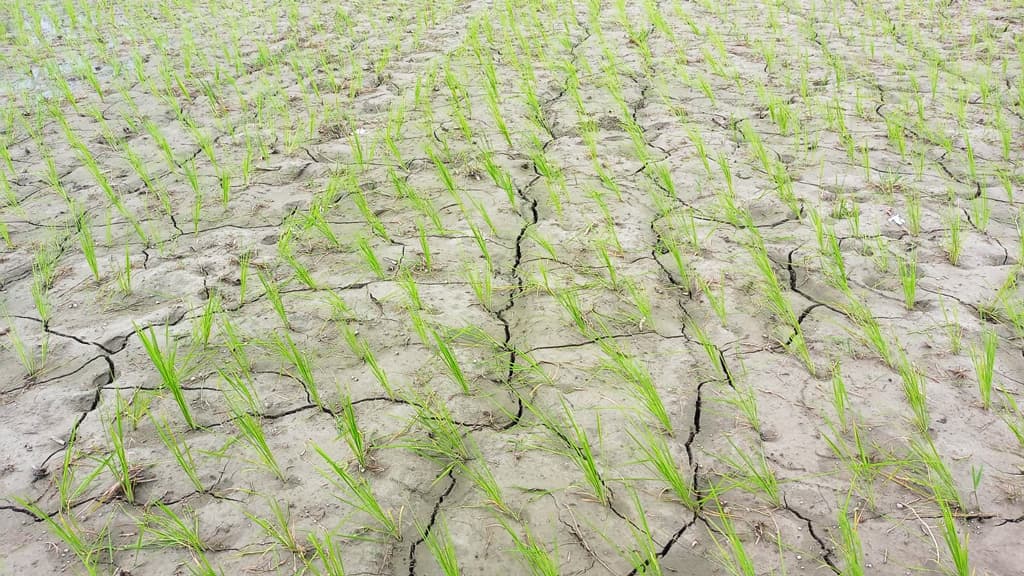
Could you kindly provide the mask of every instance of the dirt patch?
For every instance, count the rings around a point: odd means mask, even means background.
[[[14,3],[8,7],[0,76],[4,339],[0,367],[0,530],[7,536],[0,571],[132,574],[244,573],[381,574],[1014,574],[1024,560],[1013,545],[1024,537],[1024,374],[1020,207],[1024,96],[1022,22],[1010,7],[990,4],[651,2],[353,2],[341,7],[302,2],[159,7],[142,4]]]

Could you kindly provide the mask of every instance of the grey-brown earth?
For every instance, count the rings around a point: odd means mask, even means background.
[[[395,574],[437,574],[452,556],[463,574],[1019,574],[1024,566],[1024,378],[1020,216],[1024,41],[1019,1],[594,1],[110,2],[12,0],[5,5],[0,78],[4,247],[0,260],[6,346],[0,355],[0,572],[7,574],[341,574]],[[140,335],[177,354],[168,378],[160,374]],[[363,464],[345,423],[352,414],[365,443]],[[367,488],[381,508],[377,517],[355,495]],[[667,457],[669,474],[657,472],[655,454]]]

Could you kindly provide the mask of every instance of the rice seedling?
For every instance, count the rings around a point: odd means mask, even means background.
[[[330,470],[321,470],[324,477],[336,487],[347,494],[339,497],[341,501],[366,514],[376,522],[376,530],[395,540],[401,540],[400,526],[392,512],[384,510],[366,479],[353,477],[343,466],[333,459],[323,450],[314,443],[313,448],[321,457],[328,466]]]
[[[849,421],[849,398],[844,379],[842,375],[840,362],[833,362],[831,373],[831,396],[833,407],[842,430],[846,431]]]
[[[258,275],[266,297],[286,328],[290,328],[287,311],[284,305],[279,286],[269,274],[260,271]]]
[[[652,377],[642,363],[634,357],[623,352],[615,345],[613,339],[602,339],[601,344],[608,357],[608,363],[611,370],[625,380],[630,387],[629,391],[657,421],[662,430],[672,436],[673,430],[671,419],[666,409]]]
[[[908,230],[913,236],[917,236],[921,230],[921,201],[919,192],[913,191],[907,195],[906,199],[907,221]]]
[[[762,448],[753,456],[735,444],[730,437],[729,443],[737,457],[719,454],[715,456],[736,472],[737,476],[731,478],[732,482],[741,489],[755,495],[762,494],[772,506],[781,507],[782,501],[778,481],[774,472],[769,465]]]
[[[313,372],[312,361],[308,355],[297,346],[289,333],[284,333],[283,337],[280,333],[274,333],[268,343],[270,348],[285,362],[290,366],[291,371],[290,375],[302,384],[310,402],[319,407],[324,406]]]
[[[76,216],[79,244],[94,279],[98,282],[101,278],[97,261],[95,247],[95,240],[92,233],[92,229],[87,216],[83,213]],[[5,241],[10,246],[10,240],[8,235],[4,234]]]
[[[666,441],[662,436],[646,427],[641,426],[639,436],[628,431],[628,434],[642,454],[644,462],[651,471],[655,473],[660,480],[665,483],[668,489],[675,498],[686,507],[692,510],[697,510],[699,505],[699,498],[690,484],[689,480],[684,477],[682,469],[676,461]]]
[[[970,567],[968,543],[970,534],[965,531],[961,535],[957,528],[951,509],[945,502],[939,501],[942,514],[942,534],[954,568],[954,573],[958,576],[971,576],[973,573]]]
[[[916,253],[912,253],[909,257],[899,259],[897,264],[899,275],[904,297],[904,305],[907,310],[913,310],[915,302],[918,276],[917,260]]]
[[[126,244],[125,249],[124,265],[121,270],[119,270],[116,276],[116,280],[120,293],[125,296],[129,295],[133,292],[132,279],[132,265],[129,247]]]
[[[307,538],[313,549],[315,557],[319,559],[325,576],[345,576],[345,572],[343,556],[337,546],[331,533],[326,533],[322,539],[314,533],[310,533]],[[311,568],[318,576],[321,572],[315,568]]]
[[[220,298],[217,293],[213,293],[208,299],[202,310],[201,314],[194,320],[193,327],[193,341],[197,348],[206,348],[209,342],[215,319],[221,311],[220,302]]]
[[[299,540],[292,525],[291,512],[287,503],[283,505],[275,498],[268,498],[267,500],[273,519],[266,519],[246,511],[243,513],[249,519],[277,544],[293,554],[303,557],[307,554],[307,549]]]
[[[748,384],[736,381],[726,394],[719,396],[716,400],[728,406],[737,412],[741,416],[748,426],[760,436],[763,432],[763,430],[758,408],[757,397],[753,387]]]
[[[336,418],[336,426],[355,457],[361,470],[366,470],[370,464],[370,457],[369,453],[372,447],[359,426],[350,396],[344,394],[342,398],[341,409]]]
[[[491,506],[497,511],[514,519],[518,519],[518,515],[509,505],[500,486],[483,456],[478,450],[474,450],[476,454],[473,460],[460,463],[458,467],[461,473],[472,481],[485,496],[487,504]]]
[[[633,567],[634,573],[640,575],[662,576],[663,572],[661,564],[661,547],[654,540],[651,529],[648,523],[647,515],[637,494],[634,490],[632,494],[635,511],[639,521],[630,525],[636,549],[623,551],[620,547],[618,552],[625,557]]]
[[[363,192],[356,184],[351,184],[351,197],[368,225],[376,236],[386,241],[390,241],[390,237],[384,224],[377,215],[370,207]]]
[[[712,486],[710,498],[716,503],[717,515],[714,524],[716,530],[710,530],[709,534],[714,542],[718,552],[719,559],[723,567],[732,576],[754,576],[758,573],[753,560],[744,545],[743,541],[737,532],[728,512],[718,498],[717,489]],[[725,543],[716,534],[717,533],[724,537]]]
[[[923,441],[916,438],[910,439],[910,454],[916,458],[916,463],[924,469],[917,470],[913,481],[928,492],[928,496],[932,497],[941,505],[951,505],[960,510],[965,509],[965,504],[952,473],[939,453],[930,437],[924,436]]]
[[[197,492],[206,492],[201,479],[189,444],[183,439],[178,437],[164,417],[157,418],[151,415],[151,420],[158,435],[164,445],[172,455]]]
[[[946,251],[950,264],[956,266],[959,260],[962,249],[961,222],[960,210],[953,206],[949,211],[946,220],[948,229],[946,239]]]
[[[467,268],[465,272],[465,279],[469,284],[481,305],[486,309],[491,310],[493,294],[493,278],[491,273],[488,269],[478,273],[474,268]]]
[[[170,336],[169,327],[165,326],[164,331],[164,345],[162,349],[152,326],[144,329],[135,325],[135,331],[146,352],[161,378],[162,385],[171,393],[186,423],[190,429],[195,429],[197,425],[193,418],[184,390],[183,381],[189,372],[192,359],[190,354],[179,360],[177,342]]]
[[[266,439],[260,418],[244,410],[244,406],[234,405],[229,405],[232,415],[232,419],[242,440],[252,449],[256,456],[251,462],[264,468],[280,480],[285,481],[285,475]]]
[[[974,227],[981,232],[985,232],[988,228],[991,218],[992,209],[986,192],[983,188],[980,193],[972,199],[970,203],[971,221]]]
[[[25,377],[30,380],[35,380],[44,372],[47,366],[49,354],[49,333],[45,331],[41,332],[40,342],[37,348],[23,340],[12,318],[7,316],[8,325],[7,336],[12,350],[25,371]],[[3,310],[6,316],[6,312],[0,305],[0,310]]]
[[[895,367],[897,358],[891,347],[889,339],[868,306],[850,294],[844,311],[847,315],[860,329],[860,336],[879,356],[889,367]]]
[[[470,394],[470,388],[469,381],[464,372],[458,359],[445,336],[432,329],[431,332],[432,339],[436,347],[436,352],[453,380],[457,383],[465,394]]]
[[[18,498],[13,498],[17,503],[45,524],[48,530],[63,542],[67,547],[78,559],[86,573],[91,576],[102,574],[100,564],[108,559],[112,551],[109,540],[109,534],[105,526],[98,534],[89,536],[85,529],[74,515],[62,512],[52,515],[48,514],[37,505],[32,502]]]
[[[205,560],[205,552],[211,548],[200,534],[199,517],[192,511],[186,511],[183,515],[179,515],[168,506],[159,501],[154,503],[156,511],[151,509],[146,511],[137,523],[140,529],[139,536],[139,542],[159,547],[177,547],[187,549],[193,556],[194,561],[201,565],[208,564]]]
[[[842,568],[844,576],[863,576],[867,574],[862,544],[857,529],[859,521],[859,511],[855,510],[851,520],[849,510],[849,503],[847,500],[837,512],[837,522],[840,539],[835,543],[843,562]]]
[[[913,422],[920,433],[926,434],[930,424],[930,419],[925,390],[926,377],[910,360],[902,351],[896,368],[900,375],[905,395],[913,414]]]
[[[422,538],[428,549],[442,571],[447,576],[457,576],[461,573],[454,547],[448,529],[446,521],[442,517],[436,519],[434,525],[431,530],[417,526]]]
[[[246,298],[249,270],[249,266],[254,253],[250,250],[246,250],[238,257],[239,267],[239,304],[244,304]]]
[[[998,336],[992,329],[987,329],[982,332],[981,346],[971,346],[970,354],[979,386],[980,395],[983,407],[987,410],[991,408],[995,356],[998,345]]]
[[[590,496],[600,503],[606,505],[611,502],[611,493],[598,467],[592,444],[586,431],[580,426],[567,402],[563,398],[562,407],[566,426],[560,428],[559,436],[566,445],[564,453],[581,471],[590,490]]]
[[[388,277],[381,263],[369,242],[365,237],[361,237],[356,241],[356,246],[366,265],[379,279],[383,280]]]
[[[134,488],[136,473],[128,457],[124,434],[124,429],[122,416],[125,411],[125,405],[121,396],[118,392],[115,396],[115,403],[114,414],[105,428],[106,436],[112,447],[113,458],[108,461],[112,473],[117,480],[121,495],[130,503],[134,503]]]
[[[553,551],[548,551],[543,544],[536,539],[530,531],[528,526],[524,525],[525,536],[520,536],[519,532],[505,520],[498,520],[512,540],[514,549],[523,564],[531,576],[558,576],[562,573],[558,557],[557,542],[554,543]]]
[[[277,245],[278,256],[291,267],[296,277],[303,284],[313,290],[318,290],[318,284],[313,278],[308,268],[295,256],[292,244],[292,232],[289,228],[279,238]]]
[[[77,477],[76,470],[76,461],[81,454],[76,447],[76,443],[78,431],[76,426],[71,432],[68,439],[64,443],[64,452],[59,473],[56,479],[56,484],[59,497],[60,513],[69,513],[79,496],[87,492],[94,481],[103,472],[109,470],[111,455],[96,460],[97,464],[90,473],[85,476],[81,482],[76,482]]]
[[[405,399],[416,409],[415,421],[426,433],[426,439],[413,438],[391,446],[405,449],[425,458],[432,460],[442,466],[441,472],[437,475],[438,479],[468,460],[474,455],[470,445],[465,441],[462,431],[455,422],[447,405],[433,398],[424,399],[411,396]]]

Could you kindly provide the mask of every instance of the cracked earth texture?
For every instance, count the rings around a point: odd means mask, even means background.
[[[1024,120],[1022,13],[1017,2],[632,1],[618,2],[479,1],[318,3],[288,0],[235,3],[9,3],[2,57],[4,226],[11,240],[0,255],[0,287],[8,321],[0,365],[0,573],[147,574],[331,574],[313,540],[334,542],[348,574],[439,574],[430,543],[449,542],[463,574],[956,574],[943,531],[944,502],[976,574],[1019,575],[1024,565],[1024,434],[1022,349],[1018,217]],[[317,447],[367,484],[398,529],[386,535],[331,474]],[[192,430],[139,339],[150,330],[164,350],[176,345]],[[228,380],[239,373],[256,400],[242,411],[261,426],[281,475],[267,468],[240,433],[239,393]],[[981,403],[972,354],[987,330],[997,335],[992,402]],[[652,468],[641,445],[660,438],[690,494],[684,503]],[[444,407],[468,451],[457,462],[426,452]],[[346,397],[369,446],[367,466],[359,466],[339,426]],[[201,490],[191,482],[156,429],[162,421],[192,453]],[[81,561],[45,518],[99,543],[90,563]],[[200,545],[160,537],[158,519],[171,512],[196,531]],[[133,497],[118,488],[114,433],[120,411]],[[906,307],[897,268],[917,259],[916,302]],[[100,272],[95,280],[82,250],[82,227],[91,227]],[[278,351],[289,342],[309,359],[311,381]],[[907,378],[923,381],[925,424],[908,400]],[[593,454],[597,488],[578,465],[583,434]],[[765,299],[765,272],[777,281],[790,314]],[[113,204],[76,145],[88,150],[122,207]],[[505,500],[499,507],[475,479],[489,469]],[[880,328],[892,358],[864,338],[867,316]],[[531,544],[554,560],[549,573],[527,563]],[[268,529],[283,509],[293,549]],[[665,410],[659,418],[636,383],[649,382]],[[32,358],[45,346],[46,362],[30,375],[17,344]],[[857,572],[839,518],[855,527]],[[837,412],[834,371],[845,382],[845,413]],[[496,106],[489,100],[486,61],[495,65]],[[462,375],[445,366],[441,343],[453,350]],[[953,232],[959,231],[959,259],[948,257]],[[773,479],[775,489],[760,487],[754,473]],[[754,260],[759,237],[767,269]]]

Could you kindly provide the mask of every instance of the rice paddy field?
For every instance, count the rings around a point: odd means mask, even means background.
[[[1024,297],[1020,287],[1024,245],[1024,4],[1019,0],[479,0],[314,2],[302,0],[7,0],[0,39],[0,564],[2,574],[615,575],[1014,575],[1024,570]]]

